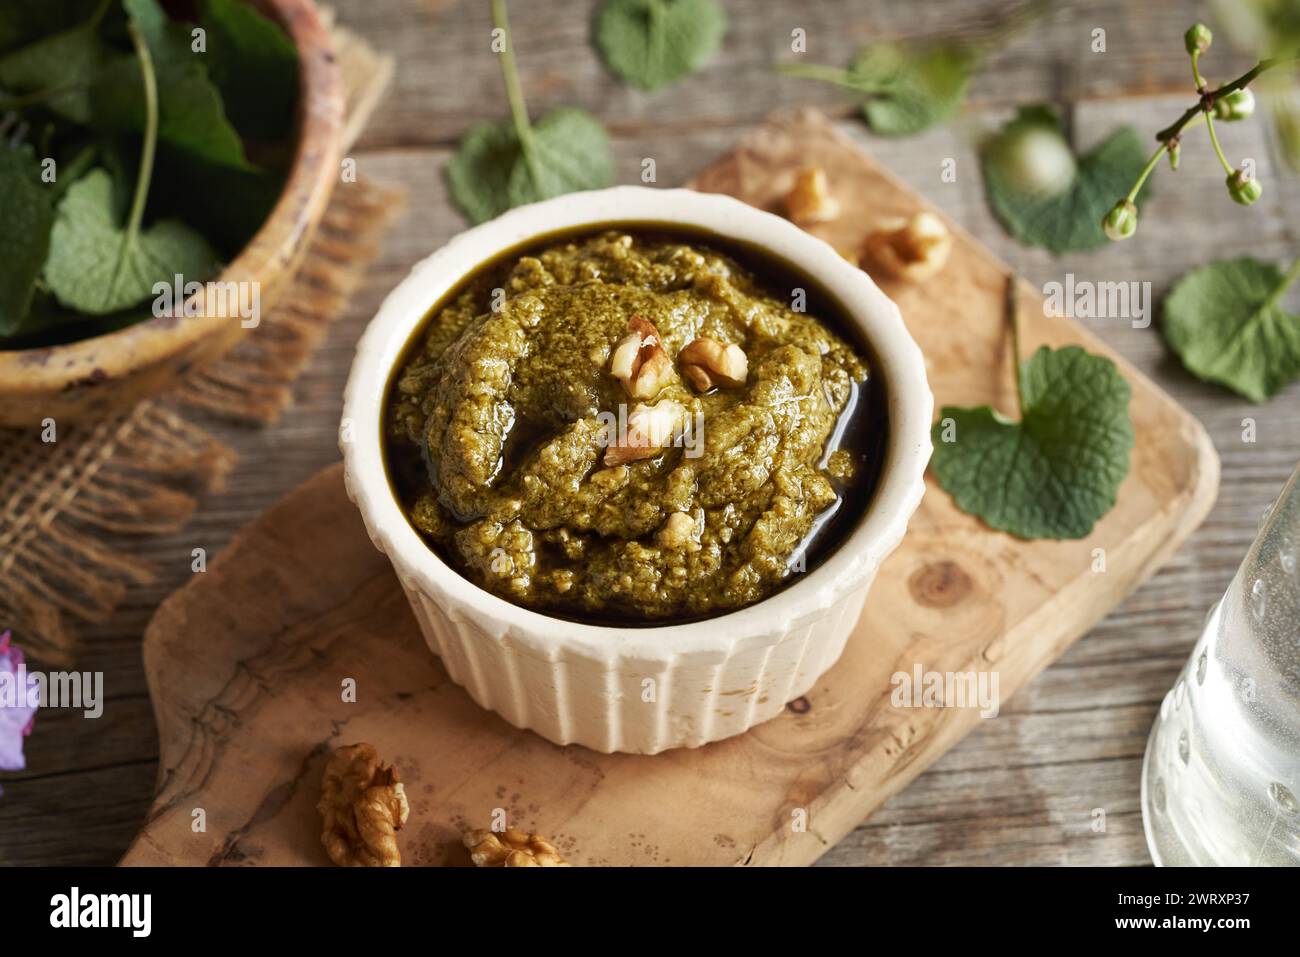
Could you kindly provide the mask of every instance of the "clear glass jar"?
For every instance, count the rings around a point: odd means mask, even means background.
[[[1141,804],[1148,845],[1157,865],[1300,865],[1300,467],[1267,514],[1259,534],[1220,602],[1209,612],[1203,632],[1179,678],[1164,699],[1149,739],[1142,772]]]

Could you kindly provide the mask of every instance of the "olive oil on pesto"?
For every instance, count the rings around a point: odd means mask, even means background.
[[[394,493],[415,529],[443,560],[471,581],[516,604],[579,622],[623,626],[656,626],[713,617],[762,600],[813,569],[858,525],[874,496],[887,446],[888,417],[882,384],[868,348],[835,300],[782,260],[751,246],[704,231],[652,223],[611,223],[543,236],[487,261],[434,304],[403,350],[388,384],[384,405],[385,460]],[[718,388],[702,395],[678,381],[672,393],[702,415],[704,455],[694,460],[682,447],[668,447],[651,459],[612,469],[601,464],[592,417],[633,403],[609,372],[609,354],[633,313],[655,320],[672,355],[698,334],[736,343],[750,353],[748,379],[743,389]],[[657,533],[668,515],[679,510],[703,519],[698,549],[665,548]],[[796,289],[804,291],[802,310],[790,310]]]

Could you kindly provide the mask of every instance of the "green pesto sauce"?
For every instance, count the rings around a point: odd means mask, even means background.
[[[394,488],[413,525],[442,558],[472,582],[521,606],[588,622],[650,625],[708,617],[758,602],[816,565],[861,518],[878,479],[887,436],[881,387],[835,304],[781,262],[708,234],[622,224],[616,229],[552,236],[487,263],[434,306],[399,362],[385,400],[386,457]],[[651,402],[672,399],[686,408],[693,431],[652,457],[624,465],[605,466],[606,419],[637,404],[609,371],[611,353],[636,314],[655,324],[670,357],[700,335],[741,346],[749,362],[745,386],[700,393],[678,373]],[[803,312],[792,308],[796,286],[806,293]],[[675,530],[690,529],[686,538],[663,531],[674,512]]]

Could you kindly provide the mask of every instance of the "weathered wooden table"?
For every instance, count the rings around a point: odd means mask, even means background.
[[[1007,239],[984,204],[974,144],[1018,104],[1047,99],[1067,113],[1078,145],[1088,146],[1122,122],[1149,134],[1169,123],[1191,100],[1182,33],[1205,5],[1184,0],[1103,0],[1061,6],[992,53],[974,81],[965,113],[944,128],[902,141],[874,137],[856,120],[852,98],[829,86],[775,75],[771,64],[790,57],[791,30],[806,30],[809,61],[843,65],[859,45],[874,38],[981,29],[1016,5],[982,0],[727,2],[732,17],[722,53],[698,75],[655,96],[624,87],[606,72],[588,44],[592,2],[514,2],[511,13],[526,96],[534,115],[558,104],[577,104],[597,114],[611,130],[620,182],[637,182],[643,158],[654,157],[661,186],[682,183],[776,109],[811,103],[840,118],[845,131],[1037,283],[1078,279],[1150,281],[1157,299],[1184,270],[1215,257],[1249,253],[1279,259],[1300,252],[1300,190],[1275,167],[1267,125],[1259,120],[1222,129],[1228,154],[1257,160],[1266,196],[1249,212],[1231,205],[1207,142],[1190,136],[1177,179],[1163,173],[1136,240],[1057,260]],[[822,859],[828,864],[1148,864],[1139,808],[1139,768],[1148,730],[1160,700],[1187,656],[1209,605],[1220,595],[1257,530],[1258,520],[1300,456],[1299,386],[1258,407],[1192,379],[1166,351],[1156,328],[1134,329],[1128,320],[1102,319],[1087,323],[1201,418],[1213,437],[1224,464],[1220,501],[1203,527],[1163,570],[978,730]],[[111,622],[91,632],[80,668],[104,671],[106,708],[96,722],[64,710],[42,713],[28,746],[30,768],[0,781],[0,864],[112,864],[138,828],[155,784],[157,741],[139,655],[139,637],[156,603],[190,576],[191,548],[204,545],[213,555],[255,514],[336,457],[336,424],[354,341],[385,292],[418,260],[465,226],[448,199],[441,170],[468,124],[507,115],[484,0],[336,0],[340,19],[398,58],[395,86],[353,154],[362,175],[407,186],[411,204],[346,318],[339,322],[297,386],[297,403],[276,426],[263,430],[213,425],[242,458],[223,492],[206,497],[194,521],[179,535],[142,541],[138,550],[162,569],[156,585],[138,589]],[[1219,79],[1240,74],[1251,62],[1220,40],[1205,65]],[[956,159],[956,182],[939,178],[943,158]],[[1096,29],[1105,30],[1105,53],[1092,52]],[[1244,440],[1246,419],[1254,420],[1256,441]],[[1093,830],[1098,808],[1105,810],[1105,831]]]

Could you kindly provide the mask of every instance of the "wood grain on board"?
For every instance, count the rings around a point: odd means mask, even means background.
[[[895,708],[890,677],[897,672],[982,672],[996,677],[1003,702],[1153,572],[1210,510],[1217,490],[1218,460],[1199,422],[1079,325],[1046,316],[1036,291],[1020,286],[1023,348],[1076,343],[1116,359],[1131,384],[1137,446],[1117,504],[1086,540],[1023,543],[959,512],[933,481],[902,545],[883,567],[844,656],[810,693],[776,719],[726,742],[653,756],[601,755],[576,746],[559,748],[476,707],[428,652],[385,559],[373,550],[343,489],[337,465],[317,475],[242,532],[209,570],[164,603],[145,637],[145,667],[159,723],[161,788],[145,826],[123,861],[128,864],[325,864],[314,807],[325,753],[340,744],[368,740],[399,767],[411,798],[411,819],[400,839],[407,864],[463,863],[460,830],[489,825],[494,808],[504,808],[513,824],[541,831],[580,864],[805,864],[813,861],[980,722],[979,708]],[[991,403],[1015,414],[1005,307],[1008,267],[959,229],[951,260],[938,279],[918,287],[883,283],[923,349],[938,405]],[[925,202],[814,113],[777,118],[697,179],[696,188],[729,192],[761,207],[774,207],[801,165],[823,165],[845,212],[818,231],[836,246],[854,247],[875,222],[921,209]],[[357,702],[345,704],[339,691],[345,678],[357,680]],[[205,812],[206,832],[191,828],[197,807]]]

